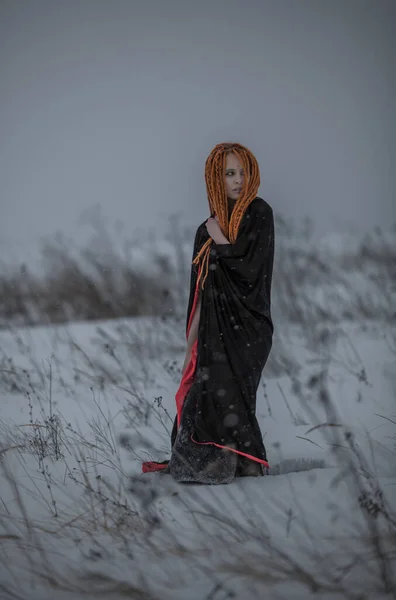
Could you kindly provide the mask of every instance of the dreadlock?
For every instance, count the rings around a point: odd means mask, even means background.
[[[208,157],[205,164],[205,176],[209,206],[211,215],[217,215],[222,232],[226,236],[230,243],[234,243],[237,237],[240,224],[243,216],[249,204],[256,198],[260,182],[260,173],[257,160],[249,149],[238,143],[222,143],[215,146]],[[225,184],[226,156],[233,152],[242,163],[245,175],[243,188],[230,216],[228,209],[228,201]],[[210,237],[205,243],[193,261],[197,265],[201,264],[198,277],[203,289],[208,273],[210,250],[213,241]]]

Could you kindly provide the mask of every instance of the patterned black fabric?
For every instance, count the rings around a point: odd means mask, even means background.
[[[193,442],[191,437],[194,433],[194,420],[199,391],[199,385],[194,384],[188,394],[183,406],[181,423],[176,435],[169,464],[169,472],[178,482],[190,482],[210,484],[223,484],[230,483],[235,476],[237,457],[235,453],[210,445],[199,445]]]

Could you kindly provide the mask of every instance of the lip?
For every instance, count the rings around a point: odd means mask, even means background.
[[[242,188],[236,188],[232,190],[235,192],[241,192],[242,190]]]

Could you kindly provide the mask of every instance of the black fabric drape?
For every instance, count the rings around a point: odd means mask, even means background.
[[[248,207],[243,217],[235,243],[218,245],[212,242],[208,276],[203,290],[198,338],[198,353],[195,385],[196,408],[194,418],[194,440],[198,442],[212,442],[233,448],[263,460],[268,460],[256,416],[256,394],[262,372],[272,347],[273,323],[271,317],[271,289],[274,254],[274,221],[272,207],[264,200],[257,196]],[[198,227],[194,242],[193,259],[209,236],[204,222]],[[192,308],[198,270],[196,266],[191,266],[190,293],[187,312],[187,324]],[[175,419],[172,435],[172,447],[177,433],[177,423]]]

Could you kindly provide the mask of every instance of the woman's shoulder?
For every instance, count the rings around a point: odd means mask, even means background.
[[[250,213],[257,215],[267,216],[273,212],[272,206],[268,202],[262,198],[257,196],[254,200],[250,203],[248,208]]]
[[[245,231],[249,231],[253,228],[257,228],[260,223],[264,221],[268,222],[273,222],[273,213],[271,205],[267,201],[260,197],[256,197],[248,206],[246,210],[242,219],[241,225],[241,229]]]
[[[194,245],[197,246],[202,246],[205,241],[210,237],[206,227],[206,223],[207,219],[206,219],[199,225],[198,226],[195,234],[195,238]]]
[[[255,216],[260,215],[264,217],[272,213],[272,207],[267,201],[262,198],[257,196],[254,200],[250,203],[245,212],[246,215],[253,215]],[[206,224],[207,218],[202,223],[198,225],[195,236],[197,238],[201,236],[208,237],[209,235],[207,231]]]
[[[198,225],[196,232],[196,237],[197,237],[207,232],[206,225],[207,218],[205,221],[204,221]]]

